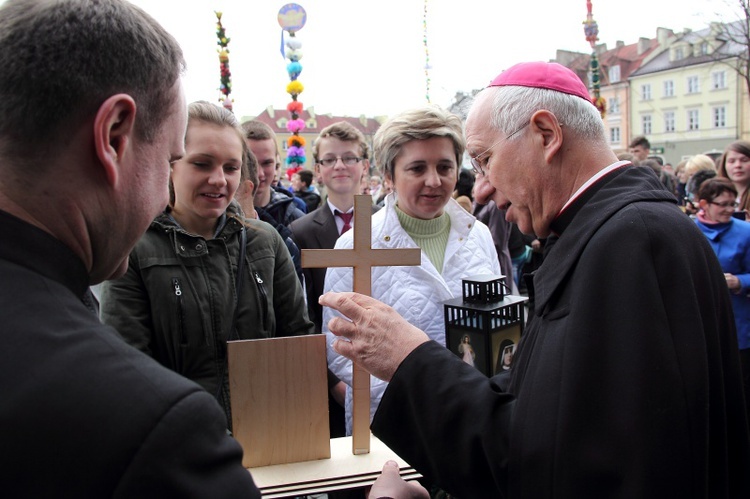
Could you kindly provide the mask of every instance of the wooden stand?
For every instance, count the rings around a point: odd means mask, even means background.
[[[302,250],[301,258],[302,267],[353,267],[353,292],[371,296],[371,269],[375,266],[404,266],[421,264],[421,250],[417,248],[389,249],[371,249],[372,201],[370,196],[364,195],[355,196],[353,233],[354,239],[353,249],[315,250]],[[356,455],[370,452],[369,416],[370,402],[369,374],[355,363],[353,367],[352,393],[353,397],[353,419],[352,452]]]
[[[416,471],[376,438],[372,436],[372,445],[371,452],[364,455],[352,456],[350,450],[352,446],[352,437],[331,439],[331,459],[276,465],[249,469],[264,498],[276,498],[324,493],[330,491],[371,486],[380,474],[386,461],[393,460],[399,464],[401,476],[408,481],[422,477]]]

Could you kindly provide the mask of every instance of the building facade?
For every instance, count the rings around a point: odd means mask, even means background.
[[[639,69],[645,60],[657,53],[666,49],[674,38],[673,30],[658,28],[656,37],[652,39],[643,37],[636,43],[626,44],[619,40],[614,48],[608,49],[606,44],[596,45],[596,51],[600,66],[600,95],[607,101],[607,108],[603,119],[609,144],[616,153],[627,151],[630,140],[634,136],[630,110],[631,106],[629,84],[629,76]],[[588,87],[593,95],[592,80],[590,69],[591,54],[558,50],[554,60],[574,71]]]
[[[330,114],[317,114],[312,106],[302,112],[300,118],[305,121],[305,129],[298,134],[305,139],[306,162],[304,168],[314,170],[314,161],[312,153],[312,145],[321,130],[334,123],[344,121],[348,122],[363,133],[372,153],[372,142],[375,134],[384,118],[368,118],[363,115],[359,117],[350,117],[334,116]],[[269,107],[254,118],[247,117],[242,120],[255,119],[269,125],[276,134],[282,165],[282,171],[286,169],[285,162],[288,138],[292,135],[285,127],[290,118],[289,112],[285,109],[276,109]]]
[[[726,36],[727,30],[740,29],[737,23],[722,25],[715,23],[703,30],[683,33],[664,50],[645,61],[643,65],[629,77],[631,135],[646,135],[650,140],[652,152],[662,155],[666,161],[674,164],[695,154],[722,151],[727,144],[742,137],[747,125],[743,123],[743,112],[747,106],[747,91],[743,80],[737,72],[738,56],[746,47]]]

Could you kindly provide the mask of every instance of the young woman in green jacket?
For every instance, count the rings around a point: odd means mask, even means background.
[[[104,322],[115,327],[125,340],[171,369],[196,382],[215,396],[224,408],[231,428],[226,351],[227,340],[310,334],[314,328],[308,318],[302,289],[286,246],[275,229],[266,223],[246,218],[233,197],[241,181],[252,177],[250,170],[255,162],[245,143],[234,115],[224,108],[205,102],[190,103],[184,156],[172,164],[170,179],[170,205],[156,218],[130,255],[128,271],[122,278],[105,283],[102,290],[101,315]]]

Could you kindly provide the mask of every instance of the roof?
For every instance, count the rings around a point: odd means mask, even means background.
[[[716,25],[697,31],[686,32],[672,43],[673,47],[683,44],[694,45],[705,41],[712,42],[716,41],[720,43],[712,53],[697,56],[692,53],[678,60],[671,60],[671,50],[666,50],[657,55],[632,74],[632,76],[638,76],[696,65],[739,56],[747,51],[747,46],[732,39],[739,39],[745,37],[743,33],[743,20],[726,24]],[[720,26],[720,31],[717,31],[717,26]]]
[[[659,47],[659,41],[654,38],[645,42],[645,50],[639,53],[639,46],[642,42],[622,46],[606,52],[600,56],[600,63],[602,67],[607,68],[620,64],[620,69],[621,81],[626,80],[630,75],[641,67],[643,60]],[[603,78],[606,85],[607,76]]]
[[[318,133],[324,128],[334,123],[345,121],[349,123],[366,135],[373,135],[380,126],[380,122],[374,118],[369,118],[364,116],[356,117],[336,116],[329,114],[319,114],[314,112],[314,109],[310,108],[302,112],[299,118],[304,120],[309,125],[314,120],[315,126],[306,126],[303,133]],[[268,108],[258,115],[255,119],[268,125],[278,134],[284,134],[289,133],[286,127],[286,121],[290,119],[290,113],[285,109],[274,109]],[[281,126],[278,125],[281,120]]]
[[[645,59],[660,47],[658,38],[641,38],[640,42],[624,45],[620,41],[614,49],[596,51],[600,66],[601,84],[603,86],[614,84],[609,79],[609,68],[620,65],[620,79],[617,83],[623,82],[633,73],[638,70]],[[565,66],[577,73],[584,82],[588,82],[588,74],[590,67],[591,54],[568,52],[565,55],[567,60]]]

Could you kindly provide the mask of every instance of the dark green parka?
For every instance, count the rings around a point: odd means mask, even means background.
[[[216,396],[230,418],[227,387],[226,344],[235,310],[237,265],[240,252],[242,226],[248,230],[241,296],[238,305],[236,335],[232,339],[251,339],[309,334],[313,332],[313,324],[308,318],[302,289],[286,246],[275,229],[264,222],[244,219],[235,202],[228,207],[226,222],[213,239],[207,240],[183,230],[167,212],[157,217],[131,253],[127,273],[117,280],[105,282],[102,287],[101,308],[102,321],[114,327],[125,340],[169,368],[196,382]],[[220,388],[219,376],[224,378]]]

